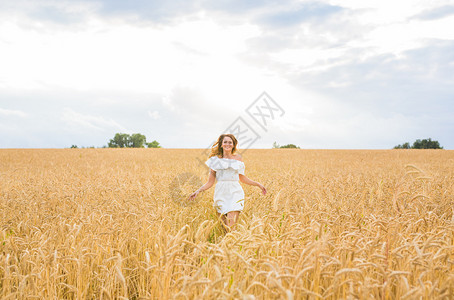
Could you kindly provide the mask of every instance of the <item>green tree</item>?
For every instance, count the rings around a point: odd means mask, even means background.
[[[297,149],[301,148],[293,144],[286,144],[288,145],[280,146],[280,148],[293,148]]]
[[[440,145],[438,141],[432,141],[431,138],[427,138],[429,139],[424,139],[422,140],[418,139],[414,142],[412,146],[407,142],[401,145],[400,144],[394,147],[394,149],[444,149]]]
[[[278,144],[276,143],[278,142],[274,142],[273,145],[272,149],[273,148],[292,148],[299,149],[301,148],[293,144],[289,144],[281,146]]]
[[[136,134],[132,134],[129,138],[129,147],[138,148],[143,148],[145,143],[146,143],[146,136],[139,133],[134,133]]]
[[[150,148],[161,148],[160,143],[155,140],[150,143],[147,143],[147,147]]]
[[[394,147],[394,149],[411,149],[411,147],[409,143],[407,142],[403,143],[405,144],[400,145],[400,144]]]
[[[109,141],[108,146],[110,148],[142,148],[146,145],[150,148],[159,148],[161,147],[157,141],[152,141],[154,142],[148,143],[146,141],[146,136],[142,134],[138,133],[135,133],[131,135],[124,133],[116,133],[114,137],[114,138]]]
[[[425,139],[421,140],[417,139],[413,144],[412,148],[415,149],[443,149],[440,145],[438,141],[432,141],[430,137],[429,139]]]
[[[108,146],[110,148],[122,148],[129,147],[129,145],[130,135],[125,133],[116,133],[114,137],[114,138],[109,141]]]

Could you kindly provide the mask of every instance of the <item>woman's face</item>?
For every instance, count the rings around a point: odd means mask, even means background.
[[[224,151],[232,151],[233,147],[233,140],[229,137],[227,136],[223,138],[222,147]]]

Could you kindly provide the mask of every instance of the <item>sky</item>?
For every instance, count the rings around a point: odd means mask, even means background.
[[[240,148],[271,148],[274,142],[280,145],[293,144],[306,149],[389,149],[398,144],[428,138],[439,141],[445,149],[454,149],[454,1],[382,0],[330,0],[312,1],[278,0],[225,1],[189,0],[182,1],[58,0],[0,0],[0,148],[57,148],[103,146],[117,133],[143,133],[149,142],[156,140],[165,148],[207,148],[223,132],[238,134]]]

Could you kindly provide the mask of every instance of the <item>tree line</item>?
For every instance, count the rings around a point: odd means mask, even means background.
[[[276,143],[278,142],[274,142],[272,147],[273,149],[278,148],[289,148],[300,149],[300,147],[293,144],[289,144],[281,146],[278,144]]]
[[[103,148],[144,148],[145,146],[149,148],[161,148],[160,143],[155,140],[148,143],[146,140],[146,136],[142,134],[138,133],[131,134],[121,133],[116,133],[114,137],[108,142],[107,146],[103,146]],[[80,148],[76,145],[73,145],[69,148]],[[96,148],[92,146],[86,148]],[[84,148],[86,147],[81,147]]]
[[[106,147],[113,148],[144,148],[145,146],[149,148],[161,148],[160,143],[155,140],[148,143],[145,135],[138,133],[129,134],[123,133],[116,133],[114,137],[109,141],[107,146],[104,146],[105,149]],[[417,139],[412,145],[408,142],[395,146],[394,149],[443,149],[439,142],[430,138],[426,139]],[[289,144],[281,146],[274,141],[272,148],[294,148],[299,149],[301,148],[293,144]],[[72,145],[71,148],[79,148],[75,145]],[[88,148],[95,148],[93,146]]]
[[[411,146],[410,143],[406,142],[401,145],[400,144],[394,147],[394,149],[443,149],[438,141],[432,141],[431,138],[427,138],[429,139],[421,139],[423,140],[417,139]]]
[[[146,142],[146,136],[142,134],[138,133],[131,134],[121,133],[116,133],[114,137],[109,141],[108,146],[110,148],[143,148],[146,146],[149,148],[161,148],[160,143],[155,140],[149,143]]]

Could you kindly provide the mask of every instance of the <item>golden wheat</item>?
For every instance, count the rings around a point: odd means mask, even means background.
[[[207,179],[208,171],[203,165],[202,150],[168,149],[2,149],[0,156],[0,299],[169,299],[217,298],[270,299],[337,299],[341,298],[382,299],[445,299],[454,296],[454,152],[445,150],[385,150],[379,151],[293,150],[289,149],[247,150],[243,155],[246,165],[246,174],[264,184],[270,192],[264,197],[256,187],[244,186],[246,202],[236,230],[225,235],[212,205],[213,188],[199,195],[195,201],[189,202],[186,197]]]

